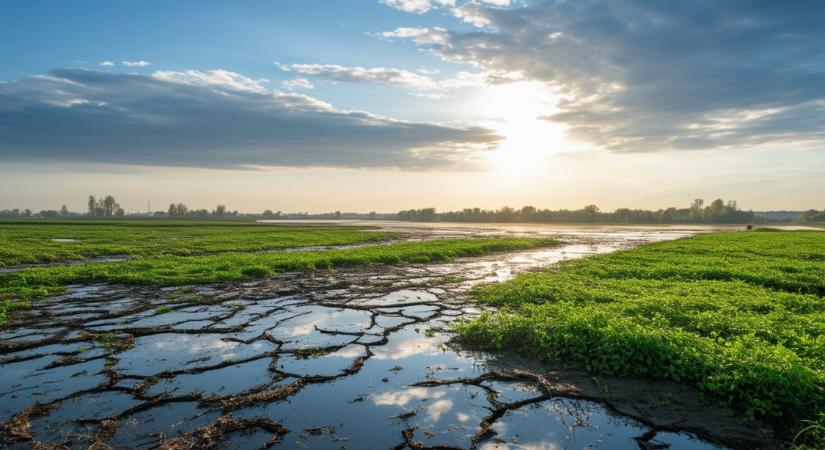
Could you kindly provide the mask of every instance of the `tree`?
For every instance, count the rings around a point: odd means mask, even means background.
[[[267,209],[262,214],[264,218],[270,218],[274,216],[273,210]]]
[[[117,203],[114,197],[108,194],[104,199],[102,205],[104,216],[108,217],[112,217],[114,214],[115,207]]]
[[[224,217],[226,214],[226,206],[224,205],[217,205],[215,210],[213,211],[213,215],[219,217]]]
[[[590,222],[595,222],[597,216],[599,212],[598,206],[594,204],[586,205],[583,209],[586,219]]]
[[[701,221],[703,217],[703,211],[704,199],[695,199],[692,203],[689,209],[688,218],[692,221]]]
[[[168,215],[174,217],[179,217],[186,216],[189,212],[188,208],[185,204],[181,203],[176,204],[170,203],[168,210]]]
[[[97,204],[95,197],[91,194],[88,198],[88,215],[93,216],[95,215]]]
[[[534,214],[536,213],[536,208],[532,206],[525,206],[521,208],[521,211],[522,219],[526,219],[530,217]]]
[[[68,209],[66,205],[62,205],[60,211],[59,215],[65,217],[69,215],[69,213]]]

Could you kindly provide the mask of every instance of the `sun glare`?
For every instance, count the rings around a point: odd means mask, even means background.
[[[541,118],[557,111],[555,95],[544,84],[533,82],[518,82],[489,87],[474,99],[473,106],[478,112],[489,118],[485,125],[493,129],[505,139],[500,143],[497,149],[487,154],[488,169],[497,172],[523,174],[544,167],[552,155],[567,148],[563,126]]]

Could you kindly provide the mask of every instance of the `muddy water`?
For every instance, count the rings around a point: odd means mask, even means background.
[[[463,351],[450,344],[447,328],[453,321],[480,313],[464,295],[476,283],[506,280],[514,274],[564,260],[687,235],[694,231],[610,229],[575,230],[414,230],[420,237],[438,233],[557,234],[567,242],[565,246],[436,264],[285,275],[251,283],[172,288],[130,288],[104,285],[74,286],[70,294],[37,304],[33,315],[18,314],[12,317],[12,326],[0,332],[0,438],[5,446],[25,448],[44,443],[80,448],[105,445],[116,448],[186,448],[212,446],[223,448],[429,448],[644,448],[699,449],[716,447],[687,433],[653,427],[647,419],[622,416],[593,397],[566,394],[545,377],[533,373],[497,369],[491,355]]]

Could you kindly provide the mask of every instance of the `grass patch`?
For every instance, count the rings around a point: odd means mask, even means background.
[[[321,226],[265,225],[248,222],[168,221],[109,220],[101,221],[71,220],[47,221],[0,221],[0,267],[21,264],[34,264],[120,255],[127,255],[138,258],[165,255],[187,256],[203,254],[276,250],[295,247],[310,246],[345,245],[379,241],[398,236],[397,233],[377,231],[357,227]],[[68,242],[53,239],[72,240]]]
[[[501,307],[500,312],[483,314],[479,319],[458,324],[457,329],[463,339],[487,349],[513,351],[544,360],[565,360],[575,362],[596,375],[643,376],[692,384],[707,393],[723,399],[746,414],[768,420],[781,431],[800,430],[810,423],[821,424],[825,403],[825,232],[783,232],[749,233],[708,233],[687,239],[648,245],[637,249],[563,263],[545,272],[523,274],[508,282],[485,285],[474,291],[481,302]],[[808,434],[821,429],[812,426]]]
[[[514,238],[485,238],[481,239],[460,239],[397,243],[393,244],[345,249],[280,253],[225,253],[214,255],[186,257],[170,256],[137,259],[116,263],[57,266],[27,269],[16,272],[0,274],[0,298],[26,298],[47,295],[63,291],[63,285],[79,283],[104,282],[130,284],[178,285],[232,281],[269,276],[278,272],[361,266],[372,264],[394,264],[418,262],[448,261],[456,257],[479,256],[493,252],[518,250],[558,244],[552,239]]]

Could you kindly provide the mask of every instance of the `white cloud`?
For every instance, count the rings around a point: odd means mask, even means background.
[[[455,0],[379,0],[384,4],[403,11],[411,13],[423,14],[435,8],[440,7],[452,6],[455,4]]]
[[[282,70],[336,82],[359,83],[371,83],[402,86],[411,88],[416,96],[436,99],[445,97],[445,92],[458,89],[474,87],[481,87],[486,85],[517,81],[521,79],[520,74],[516,73],[472,72],[462,71],[455,74],[451,77],[438,79],[432,77],[437,71],[418,70],[414,72],[399,68],[381,67],[370,68],[345,66],[326,64],[287,64],[274,62]],[[301,78],[284,82],[285,86],[293,88],[299,85],[303,87],[305,82],[312,87],[308,80]]]
[[[437,422],[443,414],[451,410],[454,405],[453,401],[448,399],[441,399],[443,400],[438,400],[428,405],[427,409],[427,413],[428,419],[432,422]]]
[[[283,70],[340,82],[365,82],[392,85],[401,85],[408,86],[418,89],[433,89],[438,87],[436,82],[426,76],[417,74],[403,69],[383,67],[368,68],[360,67],[350,67],[328,64],[277,64]]]
[[[203,71],[192,70],[182,71],[157,71],[152,74],[153,77],[161,80],[196,85],[225,87],[240,91],[245,91],[263,93],[268,90],[264,85],[270,80],[264,79],[252,79],[236,73],[220,69],[215,70]]]
[[[123,60],[122,64],[128,67],[145,67],[150,65],[152,64],[148,61],[143,60],[129,61]]]
[[[282,82],[284,87],[291,90],[302,89],[313,89],[314,85],[306,78],[294,78],[296,79],[286,80]]]
[[[439,27],[425,28],[418,28],[400,27],[393,31],[377,33],[376,35],[382,38],[389,39],[398,38],[409,39],[418,44],[426,45],[431,44],[446,44],[449,34],[447,30]]]
[[[419,387],[415,387],[400,391],[391,391],[373,395],[370,397],[374,404],[381,406],[393,406],[404,407],[414,400],[419,400],[440,399],[447,394],[443,391],[431,391],[427,389]]]
[[[100,66],[109,67],[115,66],[115,63],[111,62],[113,61],[104,61],[99,64]]]
[[[451,11],[454,16],[460,19],[465,22],[469,23],[477,27],[482,27],[490,24],[490,20],[482,15],[475,14],[473,11],[465,7],[459,8],[453,8]]]

